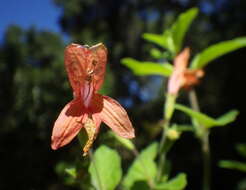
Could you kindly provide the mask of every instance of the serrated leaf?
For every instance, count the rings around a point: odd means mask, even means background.
[[[114,150],[104,145],[101,145],[95,152],[93,156],[93,160],[90,164],[89,168],[89,172],[91,176],[91,179],[92,183],[97,190],[114,190],[119,183],[121,179],[122,175],[121,163],[121,159],[118,153]]]
[[[223,160],[219,162],[219,166],[223,168],[236,170],[244,172],[246,172],[246,163],[237,161],[227,160]]]
[[[151,62],[141,62],[131,58],[123,58],[121,61],[122,64],[126,66],[134,72],[134,74],[141,76],[150,75],[154,75],[169,76],[171,75],[173,68],[173,67],[171,64],[167,63],[162,64]]]
[[[176,104],[175,107],[176,109],[184,112],[191,117],[197,120],[198,123],[199,121],[199,124],[205,127],[209,128],[217,126],[223,126],[234,121],[239,112],[237,110],[233,110],[223,115],[217,119],[212,118],[204,114],[193,110],[185,106],[178,104]]]
[[[200,53],[195,56],[191,62],[191,66],[189,66],[193,69],[199,69],[204,67],[210,62],[219,57],[228,53],[236,50],[243,47],[246,47],[246,37],[242,37],[231,40],[222,42],[221,42],[208,47]]]
[[[197,8],[192,8],[185,12],[179,15],[179,16],[173,25],[172,24],[171,31],[173,40],[175,48],[175,53],[177,53],[181,50],[184,37],[190,25],[196,16],[197,16],[198,10]]]
[[[155,190],[182,190],[186,187],[187,183],[186,174],[184,173],[180,173],[182,174],[179,174],[174,178],[166,182],[161,183],[156,185],[155,188]]]
[[[157,154],[158,149],[158,145],[157,143],[153,143],[141,152],[137,158],[135,159],[133,163],[128,170],[128,171],[123,181],[123,186],[128,189],[129,189],[137,182],[141,181],[145,181],[149,183],[153,183],[154,180],[157,172],[157,168],[155,163],[154,160]]]

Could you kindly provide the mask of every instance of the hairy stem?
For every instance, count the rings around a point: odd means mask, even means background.
[[[202,148],[203,164],[203,190],[210,190],[211,176],[211,164],[210,155],[209,136],[209,130],[207,129],[203,126],[198,126],[203,128],[203,132],[200,138]],[[192,109],[196,111],[200,111],[200,109],[196,93],[193,89],[189,93],[189,99]]]

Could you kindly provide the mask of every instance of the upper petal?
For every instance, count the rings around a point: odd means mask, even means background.
[[[122,137],[127,138],[134,138],[135,136],[131,121],[130,121],[126,111],[125,110],[117,101],[107,96],[102,96],[103,98],[103,107],[101,112],[100,113],[101,120],[106,124],[117,134]]]
[[[55,122],[53,130],[51,139],[52,141],[51,146],[54,150],[59,148],[69,143],[78,133],[83,126],[84,121],[87,119],[87,115],[84,110],[81,103],[81,100],[73,100],[67,104],[63,109]]]
[[[104,80],[105,70],[106,72],[107,56],[107,48],[101,43],[100,43],[88,48],[91,50],[93,57],[92,66],[91,70],[93,71],[93,82],[95,90],[96,91],[98,91],[102,85]]]

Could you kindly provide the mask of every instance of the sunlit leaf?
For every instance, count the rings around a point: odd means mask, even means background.
[[[219,162],[219,166],[223,168],[236,170],[244,172],[246,172],[246,163],[237,161],[225,160],[223,160]]]
[[[218,126],[223,126],[234,121],[239,112],[236,110],[229,111],[229,112],[223,115],[217,119],[212,118],[204,114],[193,110],[185,106],[178,104],[176,104],[175,107],[176,109],[184,112],[190,116],[191,117],[197,120],[197,122],[201,125],[208,128]]]
[[[167,45],[165,44],[167,43],[165,38],[163,38],[163,36],[158,34],[148,33],[144,33],[142,37],[146,40],[154,43],[164,48],[166,48]]]
[[[175,47],[172,36],[172,32],[169,30],[165,30],[162,35],[149,33],[144,33],[142,37],[146,40],[151,42],[162,47],[163,48],[167,49],[168,50],[173,54],[175,54]]]
[[[175,177],[172,179],[166,182],[161,183],[156,185],[155,188],[157,190],[182,190],[186,187],[187,183],[186,174],[184,173],[180,173],[182,174],[179,174]]]
[[[127,66],[130,69],[134,72],[134,74],[141,76],[150,75],[154,75],[169,76],[171,75],[173,68],[173,67],[171,64],[167,63],[162,63],[162,64],[151,62],[141,62],[131,58],[123,58],[121,61],[123,65]]]
[[[199,69],[205,67],[208,63],[221,56],[228,53],[236,50],[243,47],[246,47],[246,37],[242,37],[231,40],[222,42],[213,45],[207,48],[200,53],[195,56],[191,62],[191,68],[194,69]]]
[[[154,58],[157,59],[161,59],[165,57],[165,54],[163,52],[156,48],[152,48],[150,51],[150,55]]]
[[[95,152],[93,156],[93,160],[90,164],[89,168],[89,172],[91,176],[92,183],[97,190],[114,190],[120,181],[122,176],[121,162],[121,158],[120,157],[116,151],[111,149],[106,146],[102,145]]]
[[[185,12],[179,15],[179,16],[173,25],[172,24],[171,31],[173,40],[175,47],[175,53],[177,53],[181,50],[184,37],[190,25],[196,16],[197,16],[198,10],[197,8],[192,8]]]
[[[145,181],[149,183],[153,183],[157,171],[157,167],[154,161],[155,157],[156,157],[158,148],[158,144],[157,143],[153,143],[141,152],[137,158],[135,160],[128,170],[128,171],[123,181],[123,184],[125,188],[129,188],[130,189],[134,184],[135,183],[139,181]]]
[[[175,22],[170,29],[165,30],[162,35],[149,33],[144,33],[142,37],[146,40],[156,44],[168,50],[174,55],[175,55],[181,50],[184,37],[191,23],[194,19],[198,13],[198,9],[197,8],[193,8],[189,10],[179,15],[179,16]]]

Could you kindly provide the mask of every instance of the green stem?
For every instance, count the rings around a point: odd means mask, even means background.
[[[209,139],[209,131],[207,130],[204,134],[202,138],[201,139],[202,146],[203,162],[203,190],[210,190],[211,176],[211,164],[210,156]]]
[[[169,126],[169,122],[167,119],[164,124],[163,129],[162,135],[159,148],[159,154],[158,167],[157,176],[157,180],[158,182],[161,178],[163,171],[164,165],[165,167],[166,155],[167,153],[170,148],[170,146],[168,146],[169,142],[169,141],[166,136],[166,131],[165,131]],[[164,148],[167,147],[169,148]]]
[[[200,135],[200,139],[202,146],[203,165],[203,190],[210,190],[211,178],[211,164],[210,155],[209,136],[209,130],[207,129],[203,126],[198,126],[202,128],[203,128],[203,132],[201,136]],[[197,95],[196,97],[196,92],[193,90],[192,89],[189,93],[189,98],[191,105],[192,109],[200,112],[200,108],[198,102]]]

